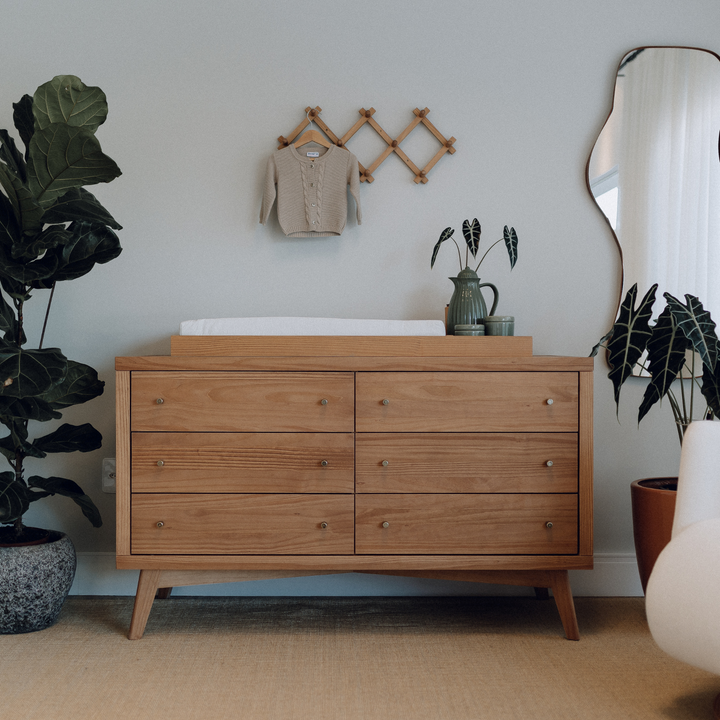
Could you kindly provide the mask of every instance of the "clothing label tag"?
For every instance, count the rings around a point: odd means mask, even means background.
[[[320,155],[320,153],[316,151],[317,152],[307,152],[307,157],[319,157]]]

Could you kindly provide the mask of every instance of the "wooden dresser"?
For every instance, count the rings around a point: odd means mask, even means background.
[[[592,359],[532,355],[531,337],[195,337],[175,336],[170,356],[117,358],[117,568],[141,570],[129,638],[141,638],[156,593],[166,596],[172,586],[354,572],[533,586],[540,596],[552,589],[567,638],[580,638],[567,570],[592,568]]]

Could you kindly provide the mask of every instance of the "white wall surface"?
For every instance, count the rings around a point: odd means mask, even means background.
[[[77,479],[102,509],[105,525],[93,530],[68,499],[54,499],[36,504],[27,522],[68,531],[82,557],[75,592],[133,592],[133,574],[113,574],[114,496],[100,492],[101,458],[114,456],[114,356],[169,353],[169,339],[182,320],[209,317],[284,315],[440,320],[458,266],[454,248],[444,247],[432,273],[428,262],[441,229],[478,216],[487,241],[500,238],[504,224],[514,225],[520,238],[518,264],[511,274],[503,247],[496,248],[483,265],[481,276],[501,289],[500,313],[516,315],[516,334],[533,335],[536,354],[586,355],[611,323],[619,293],[620,266],[614,239],[585,188],[584,166],[609,110],[617,63],[628,50],[641,45],[691,45],[720,52],[720,4],[715,0],[610,0],[598,4],[571,0],[411,0],[324,0],[251,2],[183,0],[6,0],[3,7],[3,63],[0,127],[12,129],[11,104],[57,74],[73,74],[106,92],[111,112],[96,136],[124,173],[117,181],[92,190],[122,225],[123,255],[79,280],[58,286],[45,343],[97,368],[107,384],[105,396],[65,413],[64,421],[93,423],[105,436],[104,448],[85,455],[55,456],[29,469]],[[340,135],[356,121],[360,107],[375,107],[375,117],[392,137],[412,119],[412,108],[427,106],[439,131],[457,138],[455,155],[442,157],[426,185],[416,185],[404,164],[392,155],[361,188],[364,222],[359,228],[351,217],[341,238],[285,239],[275,218],[264,228],[258,222],[264,165],[278,138],[295,128],[307,105],[323,107],[323,119]],[[585,594],[639,592],[631,567],[633,549],[629,489],[632,479],[677,473],[680,453],[668,406],[653,410],[639,429],[634,418],[645,380],[633,381],[626,387],[618,423],[603,359],[596,360],[595,463],[595,538],[599,569],[574,576]],[[347,583],[318,578],[310,591],[357,594],[417,592],[410,582],[349,576]],[[39,290],[27,307],[30,342],[37,342],[47,294]],[[436,146],[418,129],[406,151],[417,163],[432,156]],[[367,127],[350,147],[367,166],[378,152]],[[291,582],[264,585],[265,594],[294,592]],[[420,592],[450,593],[448,586],[427,583]]]

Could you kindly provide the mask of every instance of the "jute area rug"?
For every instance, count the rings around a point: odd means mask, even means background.
[[[576,598],[581,637],[579,643],[565,640],[554,603],[528,597],[428,598],[199,598],[181,597],[155,602],[144,638],[136,642],[125,639],[134,599],[125,597],[70,597],[56,626],[38,633],[0,637],[0,717],[15,720],[179,720],[200,718],[257,720],[495,720],[537,718],[544,720],[623,720],[661,718],[680,720],[709,719],[713,698],[720,690],[720,678],[677,662],[655,647],[646,625],[643,598]]]

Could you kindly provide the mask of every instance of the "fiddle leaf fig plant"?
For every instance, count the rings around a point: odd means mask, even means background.
[[[97,507],[73,479],[54,477],[26,476],[24,461],[28,457],[41,459],[52,453],[87,452],[101,448],[102,436],[91,424],[65,424],[39,437],[31,437],[32,421],[43,423],[61,418],[63,410],[102,395],[104,385],[94,368],[66,357],[59,348],[42,348],[50,306],[57,283],[82,277],[95,266],[117,258],[122,249],[115,231],[122,227],[84,186],[110,182],[122,173],[113,160],[103,153],[95,134],[109,113],[105,96],[100,88],[86,86],[78,77],[63,74],[40,86],[32,97],[26,95],[14,105],[13,122],[25,149],[22,153],[8,132],[0,129],[0,423],[9,433],[0,439],[0,451],[12,469],[0,473],[0,534],[5,540],[22,542],[28,538],[22,519],[32,502],[57,494],[72,499],[95,528],[103,524]],[[28,348],[24,325],[24,306],[35,289],[51,289],[38,348]]]
[[[638,292],[636,283],[628,292],[620,308],[617,319],[612,328],[592,350],[591,356],[595,356],[601,347],[606,347],[610,369],[608,376],[613,382],[616,405],[618,411],[622,385],[638,366],[651,377],[639,407],[638,423],[644,418],[653,405],[667,397],[672,409],[680,443],[687,427],[695,419],[697,394],[701,394],[705,401],[702,419],[713,419],[720,416],[720,364],[718,360],[720,349],[715,322],[697,297],[685,294],[685,304],[669,293],[663,293],[667,304],[653,325],[650,324],[657,286],[653,285],[637,305]],[[702,367],[702,376],[696,367],[697,357]],[[679,387],[679,397],[674,391],[673,387]]]
[[[481,233],[481,227],[476,217],[472,222],[467,219],[463,221],[462,230],[466,245],[466,252],[465,265],[469,268],[469,259],[470,253],[475,260],[478,252]],[[494,246],[504,241],[509,256],[511,269],[513,269],[517,260],[518,238],[515,229],[505,226],[502,238],[493,243],[483,255],[477,265],[474,272],[478,270],[486,256]],[[447,226],[442,232],[439,239],[433,249],[431,261],[431,270],[434,265],[441,246],[447,239],[452,239],[457,248],[461,271],[464,269],[460,247],[453,236],[455,230]]]

